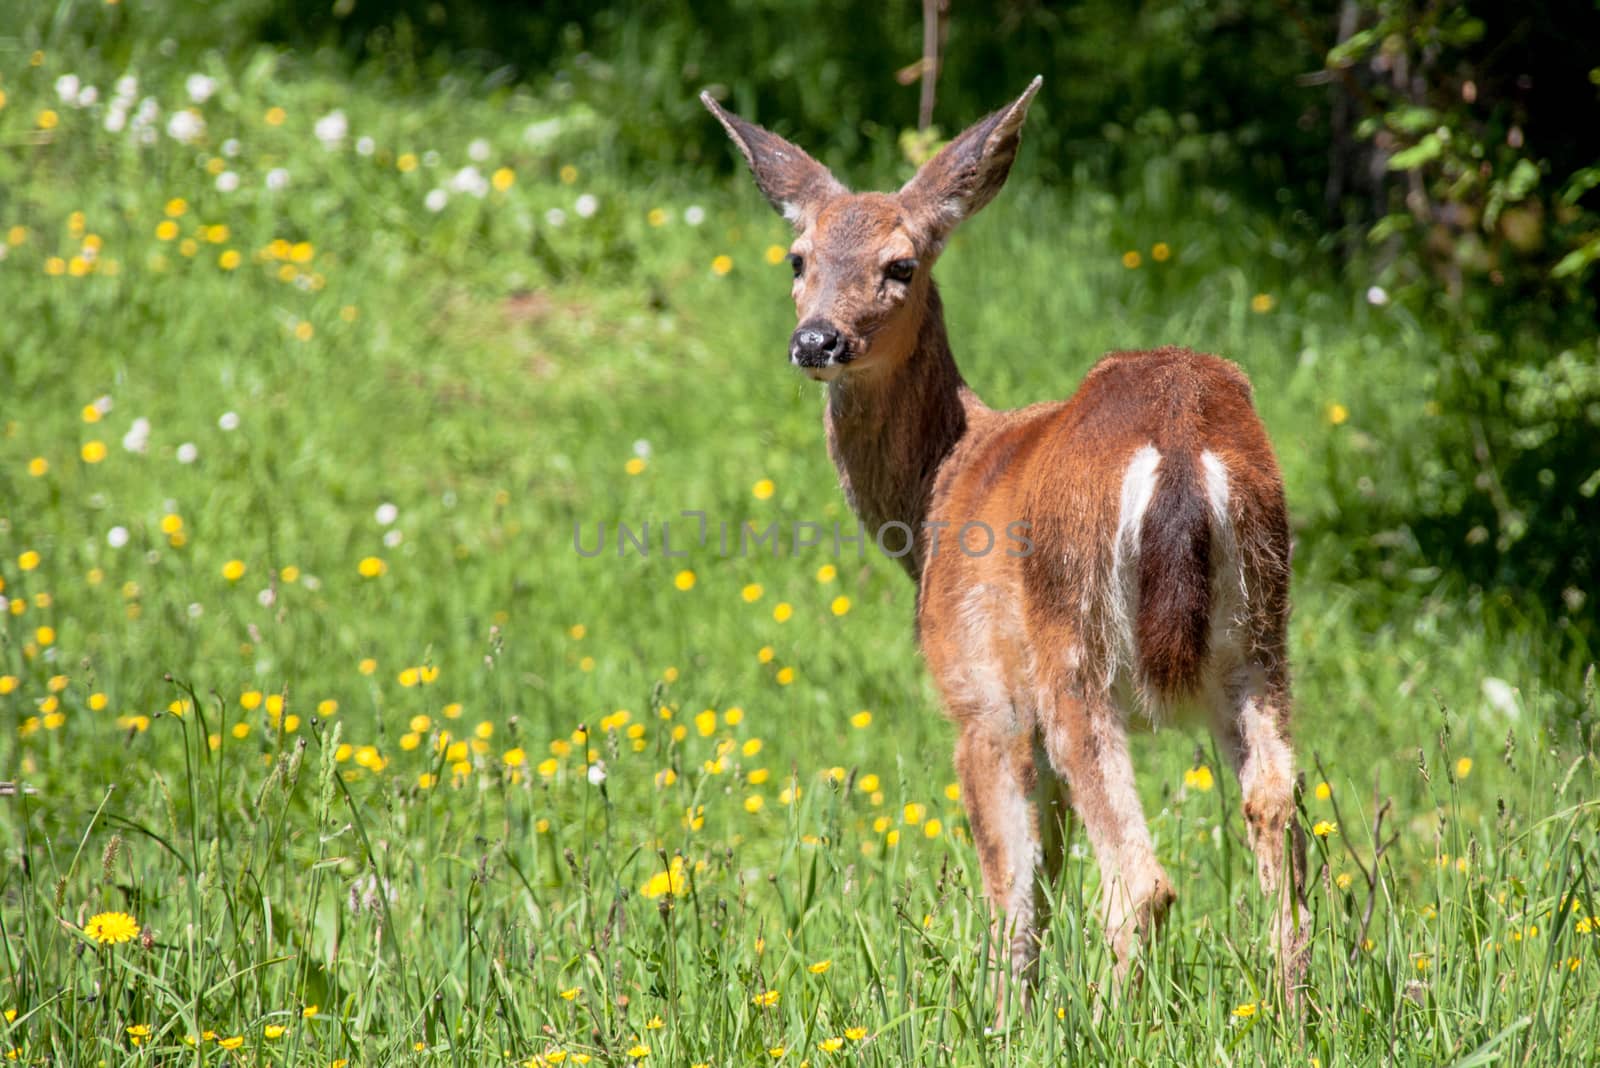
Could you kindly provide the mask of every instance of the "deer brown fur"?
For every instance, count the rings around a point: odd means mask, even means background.
[[[995,197],[1009,171],[1038,78],[1019,99],[959,135],[896,194],[852,194],[803,150],[702,98],[746,157],[763,192],[796,228],[794,295],[800,324],[791,340],[790,360],[827,385],[825,433],[845,494],[870,534],[888,523],[906,524],[915,540],[902,562],[917,584],[918,641],[957,733],[955,763],[1008,971],[999,993],[1002,1014],[1010,989],[1026,1000],[1070,819],[1081,820],[1101,868],[1102,912],[1121,975],[1176,896],[1153,847],[1138,795],[1127,740],[1129,727],[1182,707],[1201,707],[1240,779],[1247,830],[1262,890],[1276,903],[1272,938],[1289,988],[1302,972],[1307,941],[1303,899],[1304,837],[1295,816],[1295,769],[1288,731],[1290,696],[1286,655],[1290,538],[1281,476],[1243,371],[1225,360],[1175,347],[1111,354],[1094,366],[1073,398],[1007,411],[989,409],[964,382],[949,348],[941,301],[929,272],[952,228]]]

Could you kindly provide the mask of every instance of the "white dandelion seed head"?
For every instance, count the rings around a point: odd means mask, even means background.
[[[152,97],[146,97],[140,103],[134,117],[137,123],[141,125],[153,125],[160,116],[161,109],[158,101]]]
[[[488,194],[489,182],[477,167],[469,165],[456,172],[449,181],[449,187],[454,192],[468,194],[481,199]]]
[[[276,597],[275,592],[271,587],[267,587],[260,590],[257,595],[257,601],[263,607],[271,607],[275,602]]]
[[[376,149],[376,144],[374,139],[369,136],[363,136],[355,142],[355,148],[359,155],[366,157],[373,155]]]
[[[119,549],[123,547],[128,543],[130,535],[126,527],[121,525],[115,525],[107,532],[107,542],[112,548]]]
[[[381,526],[388,526],[395,522],[398,517],[399,511],[397,506],[390,502],[382,502],[374,512],[375,519]]]
[[[424,206],[430,212],[437,213],[443,210],[447,204],[449,197],[447,192],[441,188],[436,188],[428,192],[424,199]]]
[[[1377,285],[1373,285],[1366,290],[1366,299],[1369,304],[1375,306],[1385,306],[1389,301],[1389,295],[1383,287]]]
[[[599,201],[593,194],[585,193],[577,198],[574,208],[576,214],[581,218],[590,218],[595,215],[599,207]]]
[[[561,130],[562,126],[561,120],[552,118],[535,122],[528,125],[523,132],[523,140],[528,146],[537,148],[548,144],[554,140]]]
[[[402,544],[404,536],[402,531],[397,528],[386,532],[382,540],[384,545],[389,548],[396,548]]]
[[[206,124],[199,112],[193,109],[186,109],[172,113],[166,128],[169,137],[184,144],[192,144],[203,138],[206,132]]]
[[[594,786],[599,786],[606,781],[607,774],[605,765],[603,761],[598,761],[587,768],[587,778],[589,783]]]
[[[308,590],[315,592],[321,588],[321,581],[317,576],[308,574],[303,576],[300,584]]]
[[[185,89],[191,101],[196,104],[204,104],[217,90],[218,84],[215,79],[200,73],[192,73],[185,79]]]
[[[428,167],[436,167],[439,163],[441,158],[438,150],[429,149],[424,152],[421,157],[422,163]]]
[[[221,143],[220,150],[223,156],[230,158],[235,158],[240,154],[242,147],[240,141],[236,138],[228,138]]]
[[[691,226],[699,226],[705,221],[705,211],[700,205],[692,205],[685,209],[683,217],[685,222]]]
[[[197,446],[194,443],[186,442],[179,445],[176,451],[176,458],[180,464],[191,464],[197,460],[199,455]]]
[[[224,193],[231,193],[239,189],[240,181],[238,174],[232,171],[224,171],[217,176],[215,183],[217,189]]]
[[[238,428],[240,424],[240,417],[235,411],[227,411],[220,416],[218,422],[219,427],[224,431],[232,431]]]
[[[74,102],[81,87],[81,81],[76,74],[67,73],[61,75],[56,79],[54,87],[61,102],[68,104]]]
[[[108,414],[113,410],[114,404],[113,398],[109,395],[103,395],[92,401],[92,406],[103,416]]]
[[[566,220],[566,214],[561,208],[553,207],[546,211],[545,215],[545,219],[548,225],[555,228],[563,226]]]
[[[148,419],[140,417],[135,419],[128,432],[123,436],[122,443],[126,451],[142,454],[147,451],[151,425]]]
[[[103,124],[105,130],[110,133],[120,133],[127,125],[127,116],[125,108],[121,107],[118,102],[113,104],[107,111]]]
[[[204,608],[202,604],[198,602],[193,602],[188,606],[187,611],[189,618],[194,619],[198,619],[202,617],[204,613]]]
[[[491,147],[488,140],[480,137],[475,139],[469,144],[468,151],[469,158],[477,162],[483,162],[489,159],[491,152]]]
[[[348,134],[349,128],[348,120],[342,110],[337,109],[315,121],[313,132],[315,136],[325,149],[332,150],[340,146]]]
[[[0,615],[8,612],[10,603],[8,598],[3,595],[0,595]]]
[[[82,88],[77,95],[75,103],[78,108],[88,108],[93,106],[97,102],[99,97],[98,90],[95,86],[87,85]]]
[[[644,439],[638,439],[633,443],[632,448],[634,455],[641,459],[649,459],[652,453],[652,449],[648,440]]]
[[[265,177],[266,188],[273,191],[279,191],[285,189],[290,183],[290,174],[284,167],[270,169]]]
[[[114,92],[117,99],[131,103],[133,98],[137,96],[138,90],[138,79],[129,73],[119,77],[114,86]]]

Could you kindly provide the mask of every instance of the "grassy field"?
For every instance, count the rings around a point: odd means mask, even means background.
[[[115,52],[69,36],[0,52],[0,781],[0,1053],[22,1064],[1010,1064],[1015,1063],[1590,1064],[1600,1015],[1593,689],[1553,622],[1432,568],[1368,566],[1405,529],[1372,529],[1366,508],[1408,484],[1420,459],[1405,445],[1436,411],[1425,370],[1439,340],[1427,321],[1332,273],[1305,239],[1158,162],[1127,193],[1040,188],[1026,173],[955,240],[939,271],[958,359],[990,404],[1063,396],[1103,351],[1178,342],[1228,355],[1249,370],[1282,459],[1297,525],[1295,657],[1305,822],[1331,832],[1313,839],[1315,951],[1304,1013],[1279,1005],[1234,783],[1205,737],[1165,730],[1136,749],[1153,835],[1181,896],[1139,986],[1116,995],[1093,910],[1098,875],[1080,839],[1059,890],[1037,1012],[1002,1035],[986,1035],[994,962],[979,949],[987,921],[941,718],[911,639],[912,590],[893,562],[831,546],[742,556],[718,551],[721,525],[812,522],[854,530],[822,446],[819,392],[787,369],[786,231],[747,183],[624,176],[605,166],[606,117],[581,101],[460,82],[399,99],[382,80],[263,50],[227,63]],[[616,551],[617,522],[651,529],[650,553]]]

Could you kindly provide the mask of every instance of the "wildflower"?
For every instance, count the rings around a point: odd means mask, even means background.
[[[696,580],[695,572],[686,569],[677,573],[674,579],[674,584],[677,589],[681,591],[688,591],[694,587]]]
[[[780,1045],[768,1048],[768,1055],[775,1060],[780,1059],[786,1054],[786,1047]]]
[[[1331,786],[1328,782],[1323,781],[1318,783],[1315,789],[1315,795],[1318,800],[1328,800],[1331,796],[1332,791]]]
[[[646,1030],[661,1030],[664,1026],[664,1020],[658,1015],[650,1018],[644,1026]]]
[[[764,591],[762,585],[755,583],[751,583],[743,587],[741,594],[744,601],[748,603],[753,603],[762,596]]]
[[[715,732],[717,724],[717,716],[715,710],[707,709],[696,715],[695,720],[696,729],[701,736],[709,736]]]
[[[831,968],[831,959],[824,959],[808,965],[808,971],[813,974],[824,974]]]
[[[783,246],[775,244],[768,246],[764,253],[764,260],[770,265],[776,265],[782,262],[786,258],[787,252]]]
[[[55,128],[59,122],[59,117],[56,111],[49,109],[45,109],[38,113],[36,122],[38,127],[43,130],[50,130]]]
[[[786,602],[781,602],[774,608],[773,617],[775,621],[781,624],[785,622],[792,617],[793,611],[793,606]]]
[[[1336,886],[1341,890],[1347,890],[1352,885],[1353,877],[1348,873],[1340,873],[1335,880]]]
[[[397,680],[402,687],[410,688],[418,685],[420,678],[420,669],[413,667],[408,667],[399,672],[397,676]]]
[[[28,468],[30,476],[37,478],[42,477],[49,472],[49,462],[43,457],[35,457],[29,461]]]
[[[1157,262],[1165,262],[1171,257],[1171,248],[1166,242],[1158,242],[1151,248],[1151,259]]]
[[[864,729],[870,725],[872,721],[872,713],[866,710],[862,710],[853,715],[850,721],[852,726],[857,729]]]
[[[277,106],[273,106],[268,109],[263,116],[263,120],[267,125],[275,127],[280,126],[285,122],[287,116],[284,108]]]
[[[840,595],[833,600],[830,606],[832,613],[836,616],[843,616],[850,610],[851,604],[849,597]]]
[[[747,776],[747,781],[753,785],[761,785],[765,783],[771,775],[767,768],[758,768],[751,771]]]
[[[747,813],[756,814],[760,812],[764,806],[764,799],[761,795],[753,794],[746,797],[743,803],[743,807]]]
[[[1325,414],[1328,422],[1334,426],[1340,426],[1348,420],[1349,412],[1346,406],[1337,402],[1332,402],[1327,406]]]
[[[775,989],[771,989],[757,994],[752,997],[752,1004],[762,1008],[769,1008],[777,1004],[781,997],[781,992]]]
[[[1464,779],[1470,775],[1473,767],[1473,760],[1469,757],[1460,757],[1455,765],[1455,775],[1457,779]]]
[[[920,824],[926,815],[926,806],[914,802],[906,804],[903,811],[904,822],[914,826]]]
[[[358,570],[361,576],[369,579],[379,577],[385,574],[387,570],[386,562],[382,559],[374,556],[369,556],[362,559],[358,565]]]
[[[231,271],[237,268],[240,264],[242,259],[241,254],[236,250],[230,249],[223,252],[219,255],[218,262],[219,267],[226,271]]]
[[[753,495],[759,500],[766,500],[771,498],[775,491],[775,483],[770,479],[765,478],[758,481],[753,485],[752,490]]]
[[[225,564],[222,570],[223,577],[230,582],[236,582],[245,574],[246,566],[243,562],[237,559],[232,559]]]
[[[150,1026],[143,1024],[137,1024],[126,1027],[126,1032],[130,1037],[132,1044],[136,1046],[141,1045],[145,1040],[149,1038],[152,1032]]]
[[[845,1037],[852,1042],[858,1042],[864,1039],[868,1033],[866,1027],[856,1026],[845,1029]]]
[[[631,1047],[626,1051],[628,1056],[637,1060],[647,1058],[651,1053],[650,1047],[637,1043]]]
[[[1233,1009],[1232,1015],[1237,1018],[1242,1019],[1248,1019],[1254,1017],[1257,1013],[1259,1008],[1258,1003],[1244,1003],[1237,1006]]]
[[[1214,787],[1214,778],[1210,768],[1205,765],[1199,765],[1184,772],[1184,783],[1186,787],[1202,792],[1208,792]]]
[[[127,913],[117,912],[106,912],[97,914],[90,919],[82,930],[101,945],[113,945],[130,941],[140,933],[140,927],[136,919]]]
[[[1337,833],[1337,823],[1326,820],[1319,820],[1314,824],[1312,829],[1315,836],[1324,838]]]
[[[526,763],[526,752],[520,747],[515,747],[505,752],[502,758],[507,767],[518,768],[523,767]]]
[[[1374,285],[1368,288],[1365,294],[1365,298],[1370,305],[1378,307],[1386,305],[1389,301],[1389,296],[1386,290],[1382,286]]]
[[[574,211],[581,218],[591,218],[598,210],[599,204],[598,199],[592,194],[586,193],[579,196],[574,205]]]
[[[790,685],[795,679],[796,673],[793,667],[787,666],[780,669],[775,676],[777,683],[782,686]]]
[[[515,173],[510,167],[501,167],[496,170],[491,177],[491,185],[495,191],[504,192],[510,189],[515,180]]]
[[[878,790],[880,785],[880,780],[878,775],[869,773],[860,777],[857,781],[857,785],[861,791],[869,794]]]
[[[264,1037],[270,1040],[274,1040],[279,1038],[285,1033],[287,1029],[285,1025],[277,1024],[269,1024],[264,1026],[263,1031]]]
[[[1136,250],[1128,250],[1121,256],[1121,262],[1124,268],[1131,270],[1136,269],[1142,264],[1142,255]]]
[[[931,818],[924,825],[924,833],[926,837],[930,839],[937,838],[942,832],[942,822],[936,818]]]
[[[558,996],[562,999],[568,1001],[572,1001],[576,999],[581,992],[582,988],[576,986],[558,992]]]
[[[624,466],[625,472],[631,476],[636,476],[644,472],[647,466],[647,462],[642,458],[636,456],[628,459]]]
[[[244,1042],[243,1036],[237,1035],[218,1039],[218,1045],[225,1050],[234,1050],[240,1048]]]
[[[1270,312],[1275,306],[1275,299],[1272,295],[1265,293],[1258,293],[1251,298],[1250,305],[1251,310],[1258,314],[1264,314]]]
[[[775,652],[771,646],[763,646],[757,653],[758,661],[764,664],[770,663],[775,656]]]
[[[680,895],[686,886],[684,875],[684,862],[682,856],[674,856],[666,869],[655,873],[644,883],[640,890],[641,896],[652,899],[658,898],[665,894]]]
[[[358,673],[369,676],[375,673],[377,666],[377,660],[370,658],[364,658],[358,662]]]
[[[20,554],[17,559],[17,565],[20,570],[25,571],[31,571],[37,568],[41,561],[40,554],[34,550],[27,550]]]
[[[945,787],[944,792],[945,796],[952,802],[960,801],[961,795],[961,787],[959,783],[953,782]]]
[[[705,221],[705,211],[700,205],[692,205],[685,209],[683,216],[684,221],[687,225],[694,226],[699,226]]]

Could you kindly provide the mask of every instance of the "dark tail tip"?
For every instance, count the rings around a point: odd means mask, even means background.
[[[1208,650],[1210,625],[1212,533],[1209,506],[1193,463],[1178,455],[1161,465],[1152,497],[1143,520],[1140,537],[1136,634],[1141,673],[1147,688],[1162,696],[1172,698],[1190,695],[1197,689]]]

